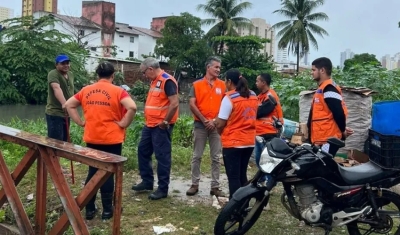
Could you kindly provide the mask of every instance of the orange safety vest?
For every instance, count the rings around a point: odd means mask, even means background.
[[[144,109],[145,124],[149,127],[155,127],[163,121],[167,115],[170,103],[168,97],[165,92],[164,88],[166,81],[171,80],[175,83],[178,88],[177,82],[174,77],[163,71],[158,77],[152,81],[147,97]],[[178,117],[178,109],[170,121],[170,124],[174,124]]]
[[[323,82],[319,87],[315,93],[313,98],[312,107],[311,132],[311,142],[314,144],[325,144],[330,137],[342,138],[342,132],[339,128],[334,119],[332,113],[325,102],[324,95],[323,91],[327,85],[333,85],[338,91],[342,97],[342,93],[340,87],[330,79]],[[345,116],[347,119],[348,112],[347,108],[343,99],[343,97],[341,101]]]
[[[96,83],[84,87],[77,95],[79,96],[85,119],[85,123],[83,140],[87,143],[96,144],[106,144],[106,145],[123,143],[125,136],[125,130],[117,125],[114,121],[120,121],[126,111],[124,107],[120,104],[122,94],[124,90],[120,87],[114,85],[105,79],[101,79]]]
[[[193,83],[194,92],[196,100],[196,105],[200,112],[206,119],[210,120],[216,118],[219,112],[220,107],[222,99],[226,91],[226,87],[225,82],[217,78],[214,82],[212,88],[207,80],[208,79],[203,78]],[[194,119],[198,121],[202,121],[198,117],[194,115]]]
[[[274,119],[273,121],[273,116],[274,116],[279,119],[282,123],[282,125],[284,121],[283,118],[283,113],[282,108],[280,104],[279,98],[275,91],[271,88],[268,92],[259,94],[258,99],[259,105],[261,105],[263,101],[269,100],[268,95],[270,94],[274,97],[277,102],[277,104],[275,108],[270,114],[265,117],[256,120],[256,134],[258,135],[271,134],[277,133],[277,131],[273,125]]]
[[[255,142],[256,130],[256,114],[258,105],[258,101],[256,95],[252,90],[249,98],[245,98],[240,96],[239,92],[234,90],[226,93],[225,96],[229,99],[232,104],[232,111],[227,121],[227,123],[221,135],[221,140],[223,148],[230,148],[241,147],[254,146]]]

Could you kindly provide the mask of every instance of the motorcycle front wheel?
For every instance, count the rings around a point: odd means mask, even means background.
[[[244,234],[252,227],[259,217],[264,208],[267,204],[269,200],[269,195],[265,196],[259,192],[247,196],[239,200],[231,199],[222,210],[218,216],[214,228],[214,235],[240,235]]]

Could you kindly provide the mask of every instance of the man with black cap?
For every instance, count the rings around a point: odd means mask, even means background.
[[[72,72],[70,72],[70,60],[68,56],[63,54],[61,54],[56,57],[55,62],[55,69],[50,71],[47,76],[48,88],[48,92],[47,103],[45,112],[48,131],[48,137],[64,141],[67,141],[67,133],[69,126],[69,118],[65,118],[67,114],[64,109],[65,102],[74,94],[74,78]]]

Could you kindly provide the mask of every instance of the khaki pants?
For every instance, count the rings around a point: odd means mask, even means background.
[[[221,155],[222,150],[220,136],[216,130],[212,131],[209,131],[205,129],[199,128],[194,128],[194,148],[191,167],[192,179],[192,185],[199,185],[200,177],[200,168],[201,160],[203,155],[207,140],[209,141],[211,162],[211,173],[212,179],[211,184],[211,188],[219,188],[220,164],[219,159]]]

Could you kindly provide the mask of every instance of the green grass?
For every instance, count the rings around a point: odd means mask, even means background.
[[[213,226],[219,211],[211,206],[213,200],[208,196],[202,198],[201,202],[193,202],[192,198],[188,198],[184,195],[188,185],[190,185],[190,165],[192,153],[191,138],[192,119],[188,116],[183,116],[176,125],[173,136],[172,180],[178,180],[182,187],[170,190],[170,195],[167,199],[158,201],[149,201],[146,194],[135,195],[130,189],[133,184],[140,181],[137,169],[137,152],[136,147],[139,140],[141,127],[143,126],[143,119],[140,115],[129,129],[126,142],[123,146],[123,155],[129,159],[125,165],[123,187],[123,209],[121,232],[126,235],[137,234],[150,235],[154,234],[152,226],[162,226],[170,223],[176,227],[178,231],[170,234],[213,234]],[[247,234],[251,235],[262,234],[323,234],[322,229],[314,229],[304,226],[299,226],[300,223],[286,213],[279,201],[279,189],[276,189],[271,198],[271,210],[263,213],[255,225]],[[17,188],[26,211],[33,224],[35,212],[35,198],[31,201],[26,200],[28,194],[36,194],[36,168],[34,164]],[[51,228],[62,212],[61,203],[49,178],[47,197],[47,229]],[[28,149],[0,140],[0,149],[11,172]],[[43,119],[32,121],[23,121],[16,119],[5,125],[29,132],[45,136],[47,132],[45,123]],[[111,222],[103,222],[96,217],[93,221],[87,222],[92,235],[111,235]],[[72,192],[75,196],[81,189],[87,173],[87,166],[80,164],[75,164],[75,184],[70,186]],[[81,139],[83,129],[73,124],[71,124],[71,138],[75,144],[84,145]],[[15,223],[12,213],[8,205],[0,209],[0,222]],[[210,165],[209,150],[206,148],[201,167],[203,177],[210,175]],[[340,229],[334,231],[333,235],[347,234]],[[62,164],[69,169],[69,160],[62,159]],[[97,205],[101,208],[101,203],[98,195]],[[255,172],[253,167],[249,172],[249,176]],[[70,228],[66,234],[74,234]],[[221,166],[221,174],[224,174],[224,170]],[[199,185],[204,188],[208,185]]]

